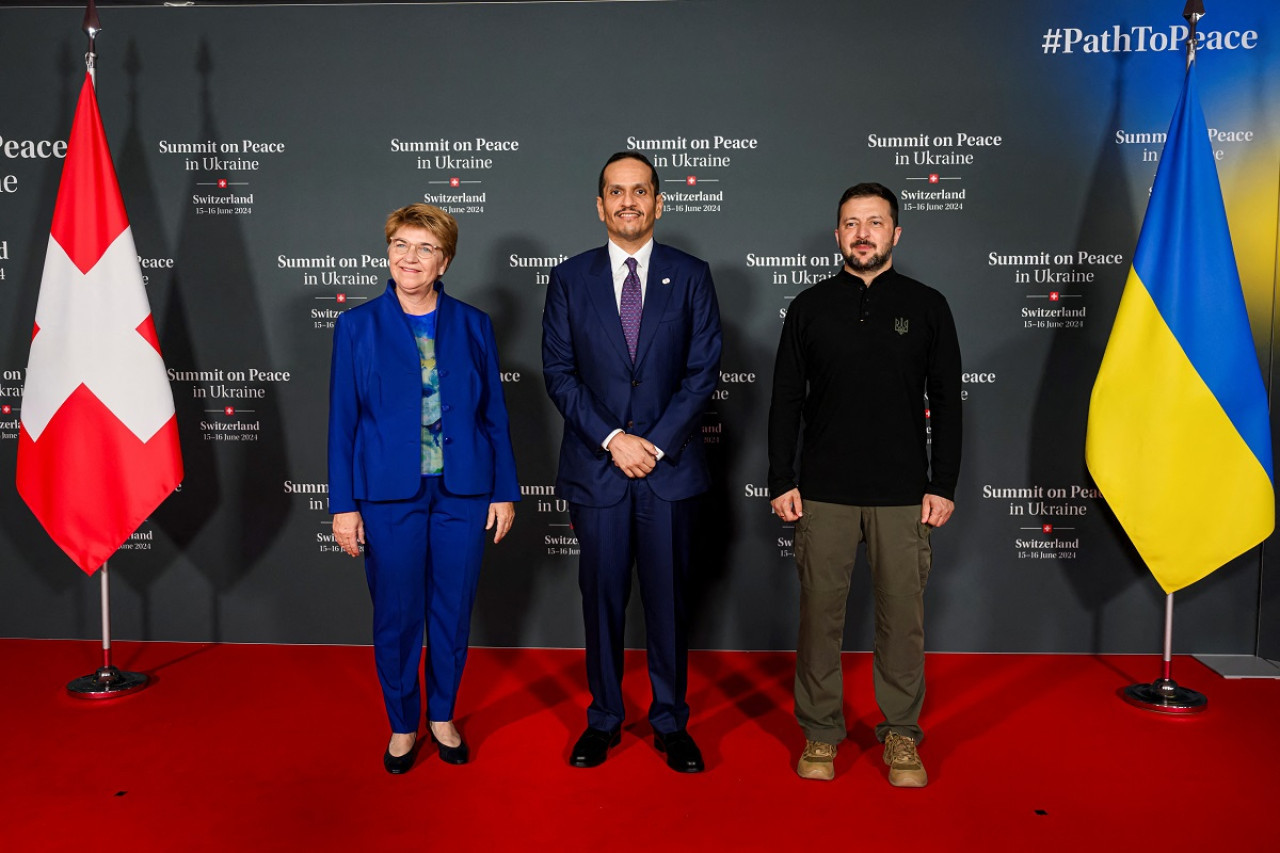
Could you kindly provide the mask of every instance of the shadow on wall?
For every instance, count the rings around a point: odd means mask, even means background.
[[[263,399],[246,399],[233,395],[247,383],[228,379],[229,373],[273,364],[265,320],[256,296],[257,287],[239,220],[236,215],[200,215],[210,205],[187,205],[178,238],[172,294],[160,338],[171,370],[204,374],[200,380],[173,383],[187,471],[181,492],[166,502],[154,518],[207,578],[211,588],[207,601],[210,638],[222,640],[218,600],[248,575],[278,536],[291,508],[281,485],[287,478],[285,444],[277,390],[268,384]],[[207,41],[201,40],[196,67],[201,79],[202,139],[218,140],[211,88],[215,67]],[[188,196],[246,195],[252,192],[251,184],[220,190],[209,171],[193,172]],[[233,315],[234,325],[213,326],[201,318]],[[209,441],[210,435],[253,437],[251,441]]]
[[[123,144],[114,152],[117,173],[139,256],[146,258],[166,258],[171,256],[155,184],[147,162],[144,134],[140,125],[138,86],[142,64],[136,41],[130,38],[125,51],[124,68],[128,81],[128,126]],[[140,622],[137,635],[144,638],[156,637],[158,626],[154,624],[150,590],[160,577],[170,570],[187,543],[176,540],[171,537],[153,537],[151,550],[131,552],[127,564],[119,564],[123,571],[113,573],[116,579],[139,592]],[[180,324],[181,298],[173,291],[174,275],[170,269],[143,269],[150,306],[162,341],[161,346],[167,364],[175,364],[174,355],[164,343],[175,324]],[[186,477],[200,468],[201,458],[187,436],[181,435],[183,422],[182,399],[175,397]],[[159,518],[167,506],[182,498],[176,493],[168,498],[152,516],[153,520]]]
[[[1054,488],[1078,484],[1095,487],[1084,462],[1084,444],[1092,377],[1096,375],[1107,342],[1126,273],[1119,272],[1119,286],[1107,290],[1095,283],[1088,294],[1089,316],[1082,328],[1055,328],[1046,359],[1032,418],[1028,468],[1032,483]],[[1128,181],[1121,148],[1108,135],[1099,141],[1099,151],[1082,209],[1082,220],[1072,245],[1080,251],[1115,253],[1130,258],[1137,239],[1136,216],[1127,194]],[[1062,565],[1083,611],[1090,613],[1093,621],[1088,649],[1101,652],[1108,633],[1103,622],[1107,604],[1148,573],[1104,500],[1099,499],[1087,505],[1106,519],[1114,545],[1098,542],[1098,549],[1111,551],[1107,558]],[[1111,113],[1104,128],[1123,127],[1124,78],[1123,67],[1128,54],[1114,53],[1115,74]],[[1032,525],[1062,521],[1055,516],[1026,519]],[[1070,284],[1062,288],[1064,307],[1073,307],[1064,296],[1080,289]],[[1070,272],[1097,271],[1094,267],[1072,266]]]
[[[541,313],[530,315],[522,313],[529,300],[521,300],[517,287],[526,286],[536,273],[524,268],[515,273],[522,285],[512,287],[513,275],[503,256],[491,255],[489,270],[482,275],[483,284],[458,288],[454,294],[487,312],[493,322],[501,370],[508,377],[503,386],[519,480],[525,494],[516,506],[516,520],[507,538],[497,546],[489,546],[480,580],[474,617],[475,641],[488,644],[519,645],[532,636],[551,636],[556,644],[581,645],[582,631],[575,557],[547,557],[546,535],[572,532],[567,526],[552,529],[548,523],[568,523],[568,512],[559,509],[554,495],[538,493],[555,482],[561,420],[545,391],[540,361],[517,361],[517,353],[540,352],[539,347],[519,346],[520,339],[531,334],[540,342]],[[513,235],[499,240],[511,253],[522,257],[549,257],[557,254],[547,246],[527,237]],[[555,625],[532,625],[539,600],[557,601],[554,609],[562,616]]]

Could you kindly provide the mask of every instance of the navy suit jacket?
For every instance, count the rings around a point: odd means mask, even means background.
[[[674,248],[655,242],[651,255],[635,362],[631,361],[621,326],[607,247],[591,250],[562,262],[551,271],[543,319],[543,371],[548,393],[565,420],[556,485],[557,496],[587,506],[608,507],[622,499],[629,481],[600,444],[615,428],[646,438],[665,453],[646,480],[658,498],[674,502],[705,492],[710,482],[700,430],[703,412],[718,382],[722,337],[717,299],[707,263]]]
[[[422,379],[420,357],[413,332],[394,293],[394,284],[390,281],[384,294],[342,314],[335,328],[331,368],[328,446],[330,513],[358,510],[356,500],[381,501],[411,499],[421,486]],[[520,496],[492,324],[487,314],[445,294],[439,281],[435,345],[443,430],[444,486],[459,495],[488,495],[493,502],[518,501]]]

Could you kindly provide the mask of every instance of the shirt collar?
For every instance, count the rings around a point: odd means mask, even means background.
[[[638,269],[646,269],[654,246],[654,241],[651,237],[643,246],[632,255],[628,254],[611,240],[607,242],[611,270],[617,271],[623,268],[627,257],[634,257],[637,262]]]
[[[879,282],[887,282],[898,275],[896,268],[892,266],[878,274],[873,278],[870,284],[865,284],[860,277],[852,274],[842,266],[840,270],[839,275],[844,277],[852,284],[867,288]]]

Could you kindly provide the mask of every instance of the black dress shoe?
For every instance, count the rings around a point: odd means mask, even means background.
[[[469,750],[467,745],[463,739],[457,746],[448,746],[440,742],[436,737],[433,732],[430,732],[431,741],[436,744],[438,753],[440,758],[447,763],[458,765],[463,765],[467,763],[469,759]]]
[[[671,733],[654,732],[654,743],[658,751],[666,754],[668,766],[679,772],[690,773],[702,772],[705,768],[702,756],[698,747],[686,730],[682,729]]]
[[[609,748],[620,743],[620,729],[604,730],[588,727],[574,745],[570,758],[570,764],[575,767],[592,767],[600,765],[606,760]]]
[[[384,754],[383,761],[386,772],[396,775],[407,773],[413,765],[416,757],[418,743],[415,737],[415,741],[409,752],[401,756],[394,756],[387,750]]]

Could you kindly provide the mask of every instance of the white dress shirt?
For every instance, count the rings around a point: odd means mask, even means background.
[[[647,290],[647,276],[649,268],[649,262],[654,243],[652,238],[633,255],[629,255],[610,240],[607,245],[614,285],[615,303],[620,312],[623,285],[629,271],[625,261],[629,258],[634,258],[637,262],[637,273],[641,288],[642,306]]]
[[[631,256],[610,240],[607,244],[614,287],[615,303],[620,313],[623,286],[629,271],[626,261],[633,257],[637,262],[637,275],[640,281],[642,307],[647,289],[647,279],[650,257],[652,253],[654,242],[652,238]],[[625,430],[619,428],[609,433],[600,445],[606,450],[611,440]],[[664,454],[660,448],[656,448],[657,452],[656,459],[661,460]]]

